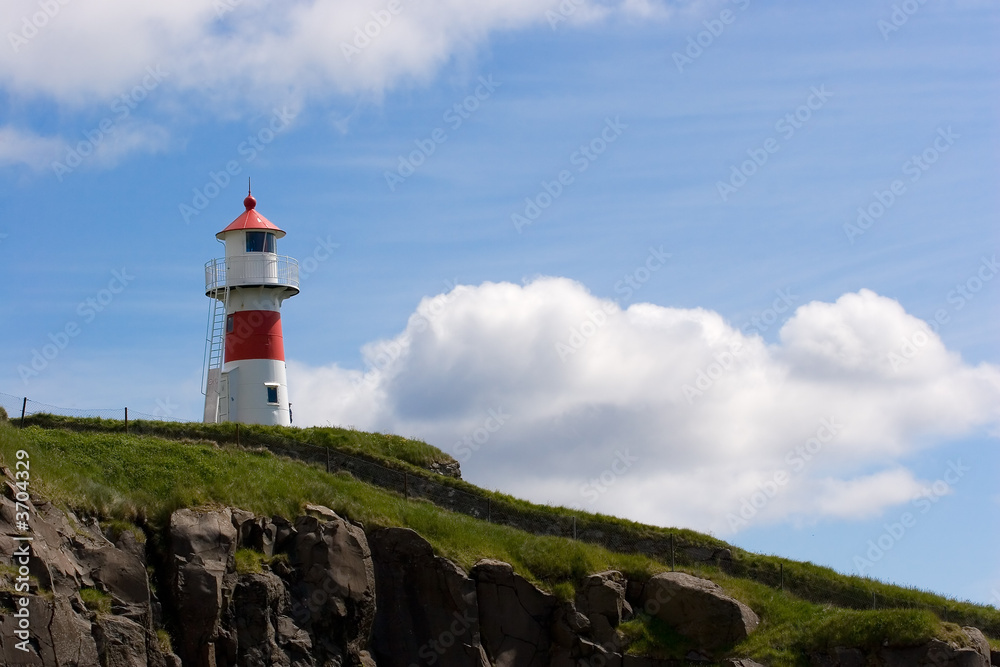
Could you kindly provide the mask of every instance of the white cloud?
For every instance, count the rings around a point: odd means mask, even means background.
[[[781,330],[779,343],[770,347],[758,337],[747,337],[712,311],[635,304],[624,310],[568,279],[542,278],[522,286],[504,282],[461,287],[422,302],[401,335],[365,347],[366,372],[289,363],[297,423],[333,423],[421,437],[457,455],[469,480],[536,500],[578,506],[663,524],[679,524],[724,533],[744,525],[732,521],[745,503],[755,503],[746,513],[754,522],[828,517],[863,518],[913,498],[922,485],[899,461],[921,447],[999,423],[1000,369],[990,365],[969,367],[896,302],[867,290],[845,295],[832,304],[815,302],[801,306]],[[929,338],[910,359],[894,369],[888,357],[918,330]]]
[[[58,136],[40,136],[30,131],[10,126],[0,126],[0,165],[24,165],[36,171],[52,170],[55,175],[61,178],[81,167],[106,167],[113,166],[126,156],[135,152],[160,152],[169,145],[169,134],[165,128],[151,123],[131,121],[125,124],[111,126],[111,131],[102,131],[96,126],[81,136],[75,144],[67,141]]]
[[[28,131],[8,126],[0,126],[0,165],[15,165],[22,164],[37,170],[47,168],[53,160],[62,156],[66,150],[66,145],[64,141],[56,137],[42,137]]]
[[[64,103],[88,104],[121,94],[141,80],[145,67],[159,66],[170,72],[172,88],[219,101],[216,111],[233,102],[265,106],[299,97],[339,93],[380,93],[398,84],[425,81],[450,59],[475,53],[494,32],[548,26],[547,11],[559,11],[560,0],[450,0],[428,3],[411,0],[324,0],[290,3],[273,0],[179,0],[168,3],[129,3],[118,0],[52,0],[46,13],[36,0],[9,0],[0,27],[9,44],[0,50],[0,81],[10,89],[25,95],[45,95]],[[587,0],[561,1],[572,9],[570,24],[614,14],[646,16],[667,13],[653,0],[622,0],[611,4]]]
[[[205,111],[223,118],[253,117],[281,106],[300,108],[308,101],[345,95],[366,106],[393,87],[419,84],[433,78],[441,67],[456,59],[470,60],[495,32],[550,26],[546,13],[569,7],[566,24],[593,22],[614,14],[666,18],[667,11],[656,12],[658,0],[616,0],[611,4],[590,0],[453,0],[429,3],[412,0],[316,0],[292,3],[269,0],[178,0],[167,3],[131,3],[120,0],[7,0],[0,27],[6,43],[0,50],[0,87],[16,101],[56,102],[66,122],[76,112],[83,119],[115,108],[116,100],[128,99],[130,110],[142,103],[141,116],[162,118],[161,125],[181,121]],[[59,136],[37,137],[28,129],[0,128],[0,164],[25,164],[39,170],[66,156],[86,128],[67,126]],[[98,148],[89,164],[106,167],[132,152],[163,150],[167,143],[166,131],[154,123],[134,122]]]

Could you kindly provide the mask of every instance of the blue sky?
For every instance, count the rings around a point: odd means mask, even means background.
[[[0,270],[9,289],[0,309],[0,391],[68,407],[118,407],[198,419],[207,304],[202,265],[222,252],[213,235],[240,214],[248,176],[261,213],[289,232],[278,248],[303,264],[303,292],[282,307],[295,423],[352,425],[421,437],[457,455],[468,480],[535,499],[709,531],[743,546],[1000,606],[998,452],[1000,389],[998,243],[998,9],[990,2],[721,2],[659,3],[654,0],[472,3],[300,2],[179,3],[153,8],[109,1],[44,7],[34,1],[7,3],[0,55]],[[344,54],[365,26],[377,36]]]

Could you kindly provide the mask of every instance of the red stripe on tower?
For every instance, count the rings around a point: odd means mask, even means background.
[[[284,352],[280,313],[273,311],[251,310],[237,312],[227,316],[225,343],[225,361],[229,362],[250,359],[266,359],[284,361]]]

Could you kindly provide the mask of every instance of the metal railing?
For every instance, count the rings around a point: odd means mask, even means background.
[[[250,286],[282,286],[298,291],[299,283],[299,266],[297,260],[290,257],[262,253],[258,255],[238,256],[210,260],[205,266],[206,294],[210,296],[227,287]]]

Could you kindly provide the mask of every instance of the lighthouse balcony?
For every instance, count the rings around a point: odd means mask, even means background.
[[[299,268],[297,260],[290,257],[266,253],[244,256],[236,256],[211,260],[205,264],[206,295],[215,297],[221,289],[238,287],[264,287],[283,288],[295,294],[299,293]]]

